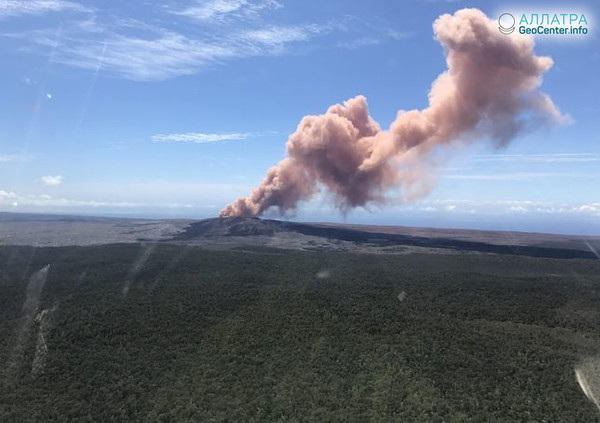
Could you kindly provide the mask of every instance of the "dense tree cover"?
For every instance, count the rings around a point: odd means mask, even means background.
[[[583,394],[575,381],[574,368],[582,360],[600,353],[600,262],[593,260],[566,260],[478,254],[423,254],[387,255],[254,249],[219,251],[184,246],[131,244],[90,247],[46,248],[0,247],[0,364],[0,422],[130,422],[226,422],[294,422],[489,421],[586,422],[599,421],[597,409]],[[31,276],[46,265],[51,264],[38,307],[38,319],[28,321],[22,310]],[[47,346],[43,370],[31,372],[36,353]]]

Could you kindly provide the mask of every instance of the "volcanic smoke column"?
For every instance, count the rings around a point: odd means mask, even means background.
[[[389,130],[382,130],[369,115],[366,99],[361,95],[330,107],[324,115],[304,117],[287,142],[287,157],[269,170],[260,185],[253,190],[250,196],[236,200],[221,211],[220,216],[258,216],[273,206],[282,214],[295,208],[300,200],[309,199],[323,186],[331,193],[338,208],[344,212],[354,207],[385,202],[385,192],[394,189],[408,190],[429,178],[429,167],[418,164],[430,162],[429,158],[437,146],[453,147],[467,140],[491,139],[499,145],[505,145],[521,131],[568,120],[553,103],[549,96],[537,90],[542,80],[541,75],[553,66],[552,58],[535,56],[533,39],[519,34],[503,35],[498,30],[497,22],[489,19],[479,9],[462,9],[453,15],[443,14],[433,24],[435,38],[443,45],[448,69],[435,80],[428,95],[429,107],[423,110],[399,111]]]

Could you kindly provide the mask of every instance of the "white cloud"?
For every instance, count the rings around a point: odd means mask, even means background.
[[[328,27],[315,24],[306,24],[297,26],[273,26],[247,31],[240,34],[240,40],[246,43],[254,43],[258,46],[279,46],[291,42],[306,41],[314,36],[329,31]]]
[[[97,10],[81,19],[62,22],[59,37],[54,27],[2,34],[20,44],[21,50],[46,54],[48,48],[53,50],[52,60],[57,63],[107,74],[114,77],[138,81],[162,80],[178,76],[194,74],[208,67],[222,64],[227,61],[242,58],[280,55],[289,51],[295,44],[307,42],[337,28],[328,24],[303,23],[294,25],[274,25],[264,21],[261,11],[282,7],[279,3],[271,0],[256,1],[236,0],[197,1],[192,7],[179,11],[167,7],[157,10],[168,13],[169,27],[159,23],[168,21],[159,19],[145,22],[127,17],[119,16],[107,18],[102,10]],[[201,29],[180,21],[181,17],[192,18],[209,26]],[[70,2],[60,2],[65,9]]]
[[[9,192],[2,190],[0,190],[0,200],[12,200],[17,198],[16,194],[13,192]]]
[[[272,0],[255,1],[251,2],[246,0],[205,0],[203,1],[196,1],[194,5],[179,11],[170,11],[174,14],[184,16],[202,22],[216,22],[220,23],[227,19],[257,17],[258,13],[264,9],[277,9],[283,7],[279,2]]]
[[[208,20],[225,15],[237,12],[245,6],[247,2],[243,0],[214,0],[212,1],[208,1],[204,3],[199,3],[196,5],[185,9],[179,12],[174,12],[172,13],[187,16],[199,20]]]
[[[90,12],[90,9],[80,4],[74,2],[63,0],[0,0],[0,17],[30,15],[38,15],[50,12],[70,11],[85,12]]]
[[[55,60],[64,64],[96,71],[100,69],[119,78],[142,81],[167,79],[171,77],[192,74],[205,67],[224,59],[235,57],[236,53],[230,46],[208,43],[201,40],[189,38],[181,34],[169,31],[146,38],[135,37],[121,34],[115,34],[111,36],[102,43],[86,38],[72,38],[63,40],[63,44],[57,48]],[[37,39],[38,44],[48,44],[47,40]]]
[[[465,180],[479,180],[502,181],[526,181],[538,179],[559,178],[585,178],[587,179],[600,176],[594,174],[578,172],[513,172],[509,173],[477,174],[446,174],[441,176],[442,179]]]
[[[584,213],[589,213],[596,214],[600,216],[600,203],[590,203],[592,204],[588,204],[582,205],[578,207],[578,211]]]
[[[252,135],[249,133],[176,133],[172,134],[157,134],[152,136],[151,138],[153,142],[178,142],[201,143],[207,143],[232,140],[244,140]]]
[[[25,154],[10,154],[6,155],[0,155],[0,163],[5,162],[16,162],[29,161],[33,159],[33,157],[29,155]]]
[[[274,26],[258,29],[245,29],[233,26],[228,30],[229,25],[223,25],[219,33],[209,36],[188,35],[159,27],[145,26],[134,35],[129,32],[132,30],[130,21],[120,21],[117,26],[104,26],[88,20],[85,25],[69,26],[65,24],[59,42],[54,30],[37,30],[7,35],[28,44],[33,43],[35,46],[54,49],[53,61],[75,67],[96,71],[101,71],[116,77],[138,81],[162,80],[178,76],[194,74],[205,68],[222,63],[227,60],[252,57],[282,55],[292,44],[304,42],[331,30],[329,27],[312,24],[289,26]]]
[[[182,208],[192,208],[194,205],[176,202],[162,203],[145,203],[125,201],[109,201],[85,200],[66,198],[55,198],[47,194],[31,195],[18,195],[12,192],[8,192],[0,190],[0,206],[23,207],[60,208],[129,208],[148,208],[146,207],[157,208],[173,209]]]
[[[524,213],[528,211],[525,207],[521,206],[510,206],[509,208],[508,206],[508,211],[511,212]]]
[[[40,178],[43,184],[47,186],[57,186],[61,184],[63,180],[63,176],[59,175],[54,175],[56,176],[50,175],[45,175],[47,176],[43,176]]]
[[[401,40],[412,37],[416,35],[414,32],[408,31],[399,31],[390,29],[390,30],[385,31],[384,34],[385,35],[395,40]]]
[[[416,33],[412,32],[405,32],[393,30],[388,30],[378,31],[374,29],[370,33],[370,34],[347,41],[338,42],[337,47],[348,49],[356,49],[364,47],[379,45],[388,40],[394,40],[398,41],[413,37]]]
[[[554,153],[550,154],[510,154],[488,155],[480,155],[474,157],[470,160],[478,162],[500,162],[523,163],[569,163],[592,162],[600,161],[600,154],[596,153]]]
[[[600,203],[579,204],[567,203],[560,203],[548,201],[504,200],[479,200],[449,199],[445,200],[423,201],[421,209],[427,211],[437,211],[442,209],[449,212],[464,213],[473,213],[493,215],[518,213],[521,214],[536,214],[585,215],[595,217],[600,217]]]

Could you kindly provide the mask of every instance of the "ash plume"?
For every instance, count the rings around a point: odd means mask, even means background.
[[[428,96],[429,106],[422,110],[400,111],[388,130],[384,130],[370,117],[365,97],[360,95],[341,104],[332,105],[323,115],[304,117],[286,144],[286,157],[268,171],[260,185],[247,197],[239,198],[221,211],[220,216],[259,216],[272,207],[281,214],[295,209],[299,201],[309,199],[323,187],[331,194],[337,207],[344,212],[355,207],[386,203],[386,192],[393,190],[409,191],[421,188],[417,195],[426,195],[431,171],[430,164],[433,152],[445,145],[447,152],[467,141],[490,138],[499,146],[504,146],[519,133],[539,127],[568,120],[568,116],[562,115],[549,96],[539,91],[543,74],[553,66],[552,58],[535,56],[533,38],[516,34],[508,36],[500,33],[496,22],[477,9],[462,9],[451,15],[442,15],[433,23],[435,37],[444,47],[447,69],[433,83]]]

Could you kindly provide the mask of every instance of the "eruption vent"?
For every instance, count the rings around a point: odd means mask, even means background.
[[[541,77],[553,64],[552,58],[535,56],[533,39],[519,34],[503,35],[498,30],[498,24],[478,9],[462,9],[453,15],[443,14],[433,24],[435,37],[444,47],[448,69],[435,80],[428,95],[429,106],[423,110],[400,111],[388,130],[384,130],[370,117],[365,97],[359,95],[343,103],[331,106],[324,115],[305,116],[287,142],[287,157],[269,170],[260,185],[253,190],[250,196],[236,200],[221,211],[221,216],[258,216],[272,207],[281,214],[294,209],[301,200],[310,199],[322,186],[332,194],[337,207],[344,212],[354,207],[385,203],[385,193],[393,188],[408,192],[422,189],[417,194],[425,195],[427,182],[430,178],[429,158],[436,147],[456,145],[459,140],[491,139],[499,146],[505,145],[521,131],[565,120],[548,95],[537,90],[541,83]]]

